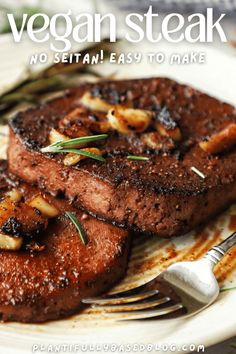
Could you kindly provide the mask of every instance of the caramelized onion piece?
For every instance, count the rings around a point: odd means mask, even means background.
[[[142,143],[148,147],[152,149],[160,149],[171,150],[175,148],[175,146],[174,142],[166,137],[162,137],[158,132],[150,132],[142,134],[141,139]]]
[[[168,129],[162,124],[161,123],[157,122],[155,126],[160,135],[165,136],[172,139],[177,142],[181,140],[181,132],[179,128],[177,127],[176,127],[172,129]]]
[[[231,123],[233,124],[230,124],[224,129],[217,133],[212,135],[207,141],[202,141],[198,144],[204,151],[209,153],[214,154],[220,153],[229,149],[235,145],[236,143],[236,123]]]
[[[5,197],[0,203],[0,225],[3,225],[7,219],[8,219],[12,216],[17,212],[19,211],[17,205],[16,207],[15,201],[12,200],[10,196]]]
[[[20,201],[15,202],[11,200],[12,199],[8,196],[0,202],[0,226],[1,230],[0,233],[11,237],[29,235],[37,233],[39,229],[44,229],[47,225],[47,219],[41,215],[34,209],[30,206],[25,203]]]
[[[20,249],[22,245],[23,241],[23,238],[21,237],[15,237],[7,235],[0,233],[0,249],[3,250],[10,250],[15,251]]]
[[[109,122],[107,121],[97,121],[99,122],[94,122],[91,124],[91,128],[95,131],[99,133],[107,133],[110,129],[111,131],[111,126]]]
[[[151,122],[152,116],[151,112],[145,110],[139,109],[127,108],[123,106],[115,106],[111,109],[110,109],[107,115],[108,120],[112,128],[123,134],[128,134],[133,132],[138,133],[142,133],[147,129]]]
[[[7,193],[7,195],[10,199],[11,201],[16,203],[20,201],[21,200],[23,195],[22,194],[19,190],[15,189],[12,190]]]
[[[69,140],[69,137],[65,136],[65,135],[60,133],[60,132],[53,128],[52,128],[49,134],[49,140],[51,144],[52,144],[56,143],[60,141],[64,141]]]
[[[59,210],[53,205],[51,204],[47,201],[40,195],[39,195],[35,197],[29,202],[29,204],[32,208],[36,208],[38,210],[46,217],[51,218],[55,217],[59,214]]]
[[[69,166],[74,165],[81,161],[81,160],[85,160],[85,159],[89,158],[89,157],[82,155],[72,153],[68,153],[65,157],[63,161],[65,165]],[[83,148],[83,150],[89,153],[90,153],[101,156],[102,154],[101,150],[97,148]]]
[[[77,107],[68,113],[61,119],[59,123],[59,127],[60,129],[64,129],[66,125],[67,125],[74,121],[82,116],[83,117],[87,112],[86,108],[82,107]]]
[[[87,136],[91,134],[91,132],[89,128],[91,123],[87,110],[85,107],[77,107],[63,117],[64,118],[59,121],[58,127],[61,132],[67,136],[71,138],[81,137],[83,136]]]
[[[58,126],[61,131],[67,136],[71,138],[81,137],[84,136],[88,136],[94,133],[105,133],[109,131],[111,127],[108,121],[104,117],[104,113],[102,112],[96,113],[96,115],[88,113],[88,110],[84,107],[80,107],[75,109],[69,113],[60,121]]]
[[[80,101],[84,106],[91,110],[94,110],[102,112],[108,112],[108,110],[112,108],[112,105],[107,102],[96,96],[92,96],[90,92],[86,92],[82,97]]]
[[[60,132],[53,128],[50,132],[49,135],[49,139],[51,144],[53,144],[62,141],[67,141],[71,139],[69,137],[65,135],[60,133]],[[75,143],[71,143],[69,147],[72,148],[80,148],[88,145],[87,143],[81,144],[82,143],[77,144]],[[78,133],[78,137],[82,137],[85,135],[79,136],[79,134]]]

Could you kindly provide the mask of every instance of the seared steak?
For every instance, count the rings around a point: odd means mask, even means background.
[[[30,239],[24,235],[24,243],[21,249],[14,251],[0,250],[0,318],[4,321],[11,320],[23,322],[38,322],[55,319],[76,313],[81,307],[81,299],[88,296],[93,296],[107,290],[124,275],[127,263],[129,243],[128,233],[124,230],[97,220],[81,211],[75,212],[87,235],[88,241],[87,245],[83,244],[75,227],[64,213],[66,211],[73,211],[71,205],[63,200],[54,198],[48,195],[42,195],[59,210],[59,214],[56,218],[49,220],[47,229]],[[1,162],[0,169],[0,181],[1,195],[0,208],[7,194],[13,187],[22,193],[23,202],[42,192],[23,183],[18,183],[10,176],[6,172],[5,166]],[[2,234],[3,228],[0,232]]]
[[[119,81],[106,81],[96,84],[85,84],[66,93],[64,97],[52,101],[37,108],[19,114],[10,122],[10,144],[8,153],[10,170],[28,182],[37,184],[55,195],[61,193],[71,200],[82,205],[91,214],[117,225],[155,234],[164,237],[169,237],[187,232],[210,218],[233,202],[236,197],[236,149],[230,140],[230,148],[218,154],[207,153],[198,143],[236,122],[236,109],[229,105],[189,87],[164,78],[151,79]],[[77,164],[69,166],[64,161],[64,154],[50,154],[41,152],[41,148],[49,145],[49,132],[53,128],[71,138],[84,135],[99,134],[106,131],[109,138],[90,145],[99,148],[106,162],[101,162],[90,159],[81,160]],[[123,120],[121,128],[115,126],[114,116],[120,114],[119,107],[132,107],[140,117],[151,119],[152,123],[137,125],[135,119],[129,124]],[[81,98],[86,93],[93,98],[102,100],[102,107],[98,107],[94,104],[85,104]],[[115,108],[109,112],[110,121],[114,129],[106,128],[107,118],[106,106]],[[137,155],[147,157],[146,161],[129,159],[128,155]],[[127,111],[127,116],[134,111]]]

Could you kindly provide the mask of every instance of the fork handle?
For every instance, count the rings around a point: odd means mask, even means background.
[[[224,256],[230,249],[236,245],[236,232],[230,235],[230,236],[219,244],[215,246],[208,251],[204,257],[206,259],[210,260],[213,264],[214,267]]]

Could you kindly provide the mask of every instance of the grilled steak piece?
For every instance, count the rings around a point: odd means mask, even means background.
[[[76,313],[81,307],[81,299],[88,296],[93,296],[107,290],[124,275],[127,263],[129,243],[128,233],[124,230],[95,219],[81,211],[76,211],[77,217],[80,221],[87,235],[88,242],[85,246],[82,242],[79,235],[71,221],[65,216],[64,212],[73,209],[69,203],[45,194],[47,199],[60,211],[59,216],[49,221],[48,226],[37,238],[41,246],[28,247],[24,245],[20,250],[14,251],[0,250],[0,318],[4,321],[12,320],[23,322],[39,322],[56,319]],[[0,172],[1,202],[8,191],[12,188],[11,176],[7,176],[4,164],[0,163]],[[23,183],[14,184],[16,188],[22,192],[25,201],[40,191]]]
[[[169,237],[187,232],[210,218],[233,202],[236,196],[236,151],[230,140],[231,148],[216,155],[204,151],[199,145],[201,141],[219,132],[230,124],[236,122],[236,112],[235,108],[187,86],[165,78],[121,81],[107,81],[96,84],[85,84],[66,93],[64,97],[52,101],[37,108],[19,114],[10,122],[10,144],[8,153],[10,170],[28,182],[37,184],[54,194],[63,193],[68,198],[81,205],[93,215],[117,225],[155,234],[164,237]],[[104,102],[109,106],[119,105],[109,113],[110,121],[114,123],[114,115],[123,113],[120,107],[131,107],[148,111],[147,119],[152,118],[152,126],[145,127],[145,131],[139,132],[144,128],[134,120],[130,126],[126,121],[121,122],[122,133],[114,129],[107,128],[108,138],[89,146],[96,146],[102,151],[106,161],[102,162],[86,159],[72,166],[65,165],[63,161],[65,154],[47,154],[41,152],[41,148],[49,145],[48,135],[52,127],[71,138],[82,135],[100,134],[105,131],[107,121]],[[98,108],[94,103],[85,109],[81,103],[81,98],[86,92],[94,99],[101,99],[104,104]],[[147,161],[127,159],[127,155],[138,155],[149,157]],[[145,115],[136,110],[144,120]],[[139,129],[138,133],[131,130]]]

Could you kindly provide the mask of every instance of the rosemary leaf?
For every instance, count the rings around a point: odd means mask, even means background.
[[[82,149],[74,149],[70,148],[64,149],[60,147],[58,147],[54,145],[55,146],[51,146],[41,149],[41,152],[46,153],[44,152],[55,153],[72,153],[88,157],[102,162],[105,162],[105,160],[102,156],[86,151]]]
[[[129,160],[145,161],[147,161],[150,159],[148,157],[140,156],[132,155],[128,155],[127,158]]]
[[[220,291],[221,292],[229,291],[234,290],[236,290],[236,286],[232,286],[232,287],[221,288]]]
[[[54,76],[56,77],[53,77],[45,79],[41,79],[27,83],[23,87],[18,90],[18,92],[26,94],[39,93],[47,91],[49,91],[53,88],[55,87],[58,91],[62,86],[63,82],[62,78],[61,80],[58,76]]]
[[[50,77],[52,76],[65,74],[67,75],[71,73],[80,72],[86,68],[91,65],[90,64],[86,64],[81,61],[88,52],[91,56],[96,54],[99,50],[103,49],[104,51],[104,60],[111,53],[114,48],[113,44],[110,43],[108,39],[104,38],[101,42],[90,45],[86,48],[80,51],[81,59],[79,62],[74,61],[71,63],[63,63],[61,62],[52,64],[51,66],[37,73],[33,74],[33,79],[36,79]]]
[[[17,83],[13,88],[0,97],[0,113],[7,118],[11,115],[12,111],[19,109],[19,104],[27,102],[33,104],[33,105],[41,102],[45,94],[59,91],[73,87],[78,84],[75,79],[80,77],[85,73],[90,71],[90,64],[83,63],[82,59],[88,53],[92,56],[102,49],[104,52],[104,58],[105,60],[114,49],[114,45],[110,43],[108,39],[105,39],[100,42],[86,48],[80,52],[81,57],[81,61],[76,62],[76,51],[74,57],[75,60],[71,63],[55,63],[45,69],[36,72],[28,70],[28,74],[26,78]],[[96,75],[94,72],[90,72],[90,74]],[[1,125],[4,120],[0,120]]]
[[[19,92],[14,92],[16,93],[11,93],[6,95],[1,98],[0,99],[0,104],[6,104],[15,103],[19,102],[19,103],[24,101],[27,102],[35,102],[35,96],[30,94],[26,94]]]
[[[41,149],[42,152],[61,152],[65,151],[64,148],[72,148],[76,146],[85,144],[86,143],[94,142],[105,139],[109,136],[106,134],[101,134],[99,135],[95,135],[87,136],[76,138],[70,139],[65,141],[61,140],[54,143],[46,147]]]
[[[79,234],[81,240],[84,245],[86,245],[88,242],[87,236],[81,224],[77,218],[75,213],[73,212],[65,212],[65,215],[69,218],[76,228]]]
[[[72,147],[75,145],[76,145],[93,142],[105,139],[108,137],[108,134],[101,134],[99,135],[95,135],[87,136],[71,139],[65,141],[61,141],[57,146],[59,146],[63,148],[66,147]]]
[[[96,160],[103,162],[105,162],[105,160],[102,156],[89,152],[86,151],[82,149],[65,149],[57,151],[60,153],[64,152],[71,153],[72,153],[88,157],[93,159]]]

